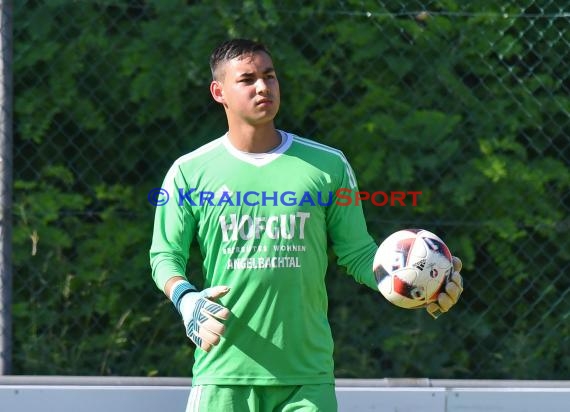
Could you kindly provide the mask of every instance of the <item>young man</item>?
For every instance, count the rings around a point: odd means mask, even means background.
[[[249,40],[237,39],[223,43],[211,55],[210,63],[213,77],[210,88],[214,100],[224,106],[229,129],[225,135],[178,159],[167,173],[163,188],[176,199],[156,209],[154,233],[150,254],[153,277],[157,285],[172,301],[181,314],[188,336],[196,345],[193,381],[187,411],[333,411],[337,410],[333,370],[333,342],[327,318],[327,297],[325,283],[327,264],[327,235],[340,262],[357,281],[378,290],[372,266],[377,245],[368,233],[361,206],[339,206],[328,197],[342,187],[357,190],[356,179],[344,155],[338,150],[275,128],[274,120],[280,105],[279,85],[270,54],[263,45]],[[190,244],[195,237],[202,253],[205,290],[198,291],[185,277]],[[434,315],[447,311],[457,300],[461,292],[460,262],[457,258],[456,270],[437,303],[427,308]]]

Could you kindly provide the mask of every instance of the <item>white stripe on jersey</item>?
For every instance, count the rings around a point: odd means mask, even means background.
[[[172,197],[175,194],[177,189],[174,185],[174,179],[178,172],[178,166],[188,161],[198,157],[216,148],[222,144],[223,136],[208,143],[189,153],[178,158],[173,164],[168,171],[164,180],[163,187]]]
[[[351,186],[351,189],[355,189],[357,187],[356,178],[352,169],[348,161],[344,155],[342,151],[320,143],[304,138],[300,137],[296,135],[292,135],[295,142],[334,154],[339,157],[345,165],[347,174],[349,178],[349,182]]]
[[[202,391],[202,386],[193,386],[191,389],[189,397],[186,408],[186,412],[199,412],[200,407],[200,403]]]

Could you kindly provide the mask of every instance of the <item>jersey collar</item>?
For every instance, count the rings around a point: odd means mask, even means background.
[[[225,147],[231,155],[240,160],[258,167],[260,167],[268,164],[275,160],[288,150],[292,143],[292,136],[285,132],[278,130],[279,133],[282,139],[281,144],[269,152],[265,153],[252,153],[240,151],[233,146],[230,141],[227,133],[222,137],[222,141]]]

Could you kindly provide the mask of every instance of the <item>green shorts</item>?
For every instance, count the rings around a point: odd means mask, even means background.
[[[186,412],[311,412],[337,412],[337,402],[334,384],[311,384],[299,386],[257,386],[235,385],[204,385],[192,387],[188,401]]]

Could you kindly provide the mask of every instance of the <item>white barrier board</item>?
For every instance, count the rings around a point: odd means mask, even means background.
[[[527,384],[520,387],[482,387],[474,381],[473,387],[469,387],[469,381],[457,381],[455,386],[446,381],[446,385],[438,387],[433,381],[415,386],[393,386],[387,381],[371,381],[364,384],[341,380],[337,385],[336,391],[340,412],[525,412],[570,412],[570,382],[553,384],[551,388],[546,381],[536,388]],[[56,378],[54,384],[41,384],[42,377],[35,377],[29,384],[23,383],[26,377],[20,377],[16,383],[0,378],[0,412],[33,412],[40,411],[77,412],[156,412],[177,411],[184,412],[189,390],[188,380],[181,380],[176,384],[171,381],[161,381],[156,379],[134,378],[92,378],[93,382],[85,384],[89,378],[84,377],[60,379]],[[127,384],[130,380],[141,384]],[[156,386],[150,382],[163,382]],[[43,377],[47,383],[51,377]],[[106,385],[96,383],[113,382]]]
[[[447,411],[460,412],[565,412],[570,412],[570,389],[550,388],[512,388],[482,389],[479,388],[475,389],[457,389],[450,392],[447,397]]]

